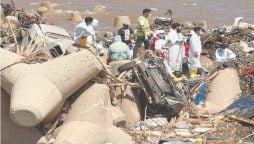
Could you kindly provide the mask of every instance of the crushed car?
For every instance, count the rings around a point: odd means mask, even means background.
[[[140,93],[139,96],[145,96],[145,104],[147,107],[148,115],[152,117],[158,114],[161,114],[169,118],[178,114],[187,103],[187,98],[184,90],[173,84],[164,64],[162,60],[150,57],[145,62],[137,61],[132,61],[121,66],[118,69],[119,73],[132,69],[133,79],[141,85]]]

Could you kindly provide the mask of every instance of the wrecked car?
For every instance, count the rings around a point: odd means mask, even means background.
[[[134,79],[141,85],[140,93],[141,97],[143,94],[145,101],[145,105],[147,106],[147,110],[149,115],[152,116],[159,114],[163,114],[169,118],[170,117],[178,114],[187,102],[187,98],[184,91],[173,84],[162,60],[150,57],[146,62],[134,61],[125,64],[119,67],[118,70],[120,73],[126,70],[128,70],[132,69]]]
[[[22,43],[20,44],[24,45],[28,45],[30,41],[31,41],[33,37],[40,36],[50,53],[53,58],[64,55],[67,49],[70,45],[74,43],[73,39],[65,29],[57,26],[44,24],[33,24],[23,35]]]

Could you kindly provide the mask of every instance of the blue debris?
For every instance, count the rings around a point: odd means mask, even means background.
[[[207,86],[207,83],[203,83],[200,90],[200,94],[196,97],[195,101],[194,101],[196,105],[198,105],[204,100],[207,88],[208,84]]]
[[[240,96],[242,97],[238,97],[240,98],[238,99],[228,107],[222,111],[221,110],[220,114],[225,115],[233,114],[239,117],[245,118],[248,119],[254,118],[254,96]]]

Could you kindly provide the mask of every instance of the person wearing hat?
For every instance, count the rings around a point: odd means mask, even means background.
[[[130,46],[131,42],[131,40],[134,36],[134,32],[132,28],[127,24],[123,23],[123,27],[118,30],[118,35],[120,35],[122,40],[122,42],[123,42]]]
[[[148,50],[150,46],[150,36],[152,35],[152,31],[150,27],[150,23],[148,18],[151,16],[151,9],[146,8],[146,9],[143,10],[143,15],[138,18],[136,28],[137,29],[136,36],[137,38],[136,43],[134,47],[133,54],[133,58],[136,58],[138,53],[138,49],[140,48],[143,43],[144,43],[144,46],[146,50]]]
[[[118,35],[114,37],[114,43],[112,43],[109,47],[108,56],[111,62],[112,61],[118,61],[128,59],[130,54],[129,46],[125,43],[121,41],[121,37],[122,36]]]
[[[220,48],[217,49],[215,53],[216,60],[216,64],[220,69],[224,69],[233,63],[233,62],[236,58],[236,56],[231,50],[227,48],[227,44],[223,43],[222,43],[220,47]]]
[[[74,39],[75,43],[79,44],[81,47],[88,48],[95,43],[95,30],[98,26],[98,20],[95,19],[91,17],[86,17],[85,20],[84,20],[80,23],[74,28]]]

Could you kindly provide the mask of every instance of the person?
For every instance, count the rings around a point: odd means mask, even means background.
[[[122,42],[123,42],[130,46],[131,42],[131,40],[134,36],[134,32],[132,28],[127,24],[123,23],[123,27],[118,30],[118,35],[122,36],[121,37]]]
[[[181,24],[177,23],[174,23],[172,26],[172,28],[168,34],[167,39],[170,43],[169,53],[168,58],[169,67],[170,67],[172,71],[181,71],[182,59],[184,55],[183,40],[183,36],[181,34]]]
[[[86,17],[85,20],[84,20],[80,23],[74,28],[74,39],[75,43],[80,45],[82,47],[88,48],[95,43],[95,29],[97,28],[98,24],[98,20],[94,19],[91,17]]]
[[[163,30],[156,30],[155,33],[154,37],[152,39],[151,46],[150,44],[150,49],[160,58],[165,59],[166,57],[165,42],[165,31]]]
[[[114,39],[114,43],[112,43],[109,47],[108,55],[111,62],[112,61],[117,61],[124,60],[129,58],[130,51],[129,50],[129,46],[125,43],[121,41],[121,37],[122,36],[118,35],[117,36],[116,35]]]
[[[201,41],[200,37],[203,31],[202,28],[198,27],[195,27],[193,30],[190,40],[190,49],[189,54],[190,64],[190,68],[189,70],[190,74],[189,74],[191,79],[192,78],[193,78],[197,76],[197,69],[201,67],[200,59],[200,55],[202,50]]]
[[[227,48],[227,44],[223,43],[224,44],[221,44],[220,48],[217,49],[215,53],[216,61],[216,65],[222,69],[225,69],[223,68],[227,67],[232,64],[235,59],[236,59],[236,55],[229,49]]]
[[[190,40],[188,37],[184,43],[184,47],[185,53],[182,64],[182,72],[184,75],[188,75],[189,73],[189,67],[188,63],[189,59],[188,61],[189,57],[189,53],[190,45]]]
[[[136,58],[137,56],[138,50],[141,46],[144,42],[144,45],[146,50],[149,49],[150,44],[149,40],[151,35],[152,35],[152,32],[150,28],[150,24],[148,19],[151,15],[151,9],[147,9],[147,8],[143,10],[143,15],[138,18],[136,28],[137,29],[136,36],[137,38],[136,43],[134,47],[133,54],[133,58]]]

